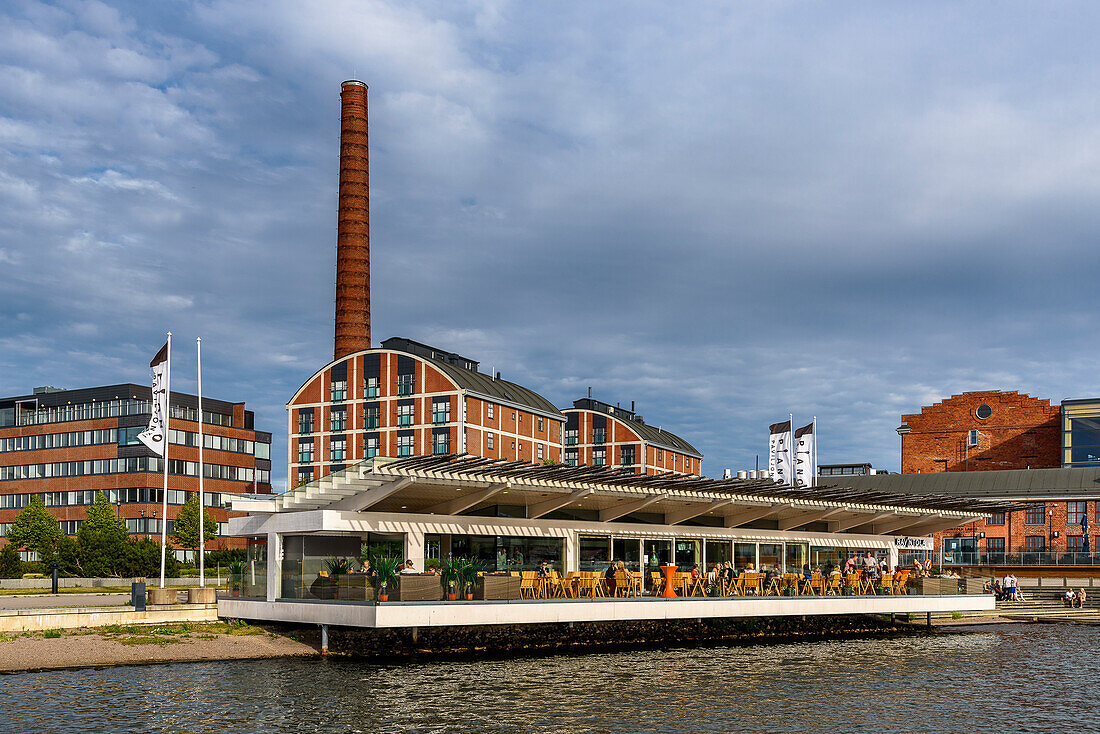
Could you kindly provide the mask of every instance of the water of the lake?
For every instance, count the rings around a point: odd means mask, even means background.
[[[975,632],[899,639],[635,652],[464,662],[440,662],[386,666],[335,660],[283,660],[161,665],[0,676],[0,733],[44,732],[562,732],[845,732],[1094,731],[1100,728],[1100,676],[1096,664],[1100,627],[1039,625],[986,627]]]

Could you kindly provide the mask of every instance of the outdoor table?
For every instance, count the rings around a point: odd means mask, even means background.
[[[674,575],[678,569],[675,565],[660,566],[660,568],[664,576],[664,587],[662,593],[657,596],[662,598],[679,598],[673,589]]]

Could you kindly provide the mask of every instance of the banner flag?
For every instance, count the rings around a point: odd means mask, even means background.
[[[773,479],[784,485],[790,484],[793,478],[793,465],[791,448],[792,438],[792,420],[770,425],[769,454],[769,470]]]
[[[816,472],[816,456],[814,456],[814,422],[795,430],[794,434],[795,448],[795,465],[794,470],[795,486],[804,487],[813,486]]]
[[[150,363],[152,374],[152,407],[150,421],[146,430],[139,434],[137,438],[151,450],[160,456],[165,457],[167,446],[168,387],[168,344],[166,343]]]

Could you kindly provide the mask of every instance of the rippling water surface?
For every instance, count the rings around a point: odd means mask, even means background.
[[[285,660],[163,665],[0,676],[0,732],[299,732],[824,732],[1095,731],[1100,724],[1100,675],[1095,664],[1100,628],[1055,626],[999,626],[973,633],[920,638],[703,649],[685,649],[475,662],[447,662],[386,666],[332,660]]]

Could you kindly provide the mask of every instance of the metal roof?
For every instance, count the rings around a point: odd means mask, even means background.
[[[481,373],[469,370],[435,359],[417,354],[411,355],[431,364],[445,373],[461,387],[472,393],[503,403],[508,403],[540,413],[552,419],[562,421],[566,420],[561,413],[551,402],[532,390],[512,382]]]
[[[510,501],[550,511],[566,504],[600,510],[602,518],[616,518],[645,507],[675,519],[669,525],[706,515],[719,515],[742,523],[767,516],[797,525],[828,518],[851,527],[878,522],[881,533],[885,519],[898,528],[953,527],[991,513],[1015,506],[939,495],[909,495],[834,487],[792,488],[767,480],[718,480],[669,474],[646,476],[604,467],[529,464],[462,455],[371,459],[293,489],[263,504],[244,503],[233,508],[262,513],[318,509],[361,510],[368,506],[394,512],[457,514],[460,510],[499,500],[495,493],[510,493]],[[431,487],[442,487],[443,495],[431,494]]]
[[[642,440],[648,443],[688,455],[703,461],[703,455],[692,445],[682,438],[668,431],[650,425],[641,420],[637,413],[588,398],[575,401],[573,408],[566,408],[561,412],[566,413],[574,411],[585,410],[617,420],[628,428],[636,432]]]
[[[1018,500],[1087,497],[1100,497],[1100,467],[1009,470],[881,475],[846,477],[842,479],[844,485],[860,491],[896,492],[914,495],[947,494],[958,497],[1006,500]],[[827,480],[838,479],[827,476]]]

